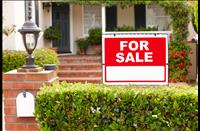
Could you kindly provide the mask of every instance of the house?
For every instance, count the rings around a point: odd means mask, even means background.
[[[43,30],[52,25],[59,26],[62,33],[62,38],[57,45],[59,47],[58,50],[59,53],[69,53],[76,54],[77,48],[75,40],[81,37],[87,36],[89,29],[93,27],[101,27],[102,22],[101,13],[101,5],[84,5],[66,4],[62,4],[58,5],[55,3],[50,3],[42,1],[32,1],[32,13],[33,21]],[[157,26],[159,30],[170,30],[169,27],[170,17],[166,15],[162,7],[158,5],[134,5],[127,8],[123,8],[119,6],[106,7],[106,28],[109,29],[125,25],[131,26],[135,28],[144,27],[148,27]],[[22,27],[23,23],[27,20],[27,1],[3,1],[3,11],[4,23],[8,25],[16,25],[16,33],[14,33],[9,37],[4,37],[3,49],[7,49],[24,50],[23,43],[21,38],[21,34],[17,30]],[[41,32],[38,42],[37,48],[45,47],[49,47],[56,46],[55,44],[44,40]]]
[[[77,46],[75,42],[78,38],[84,37],[88,35],[88,30],[93,27],[102,27],[102,22],[101,5],[90,5],[66,4],[62,3],[56,4],[56,2],[51,3],[47,1],[32,1],[32,19],[41,29],[41,33],[38,39],[38,44],[36,48],[41,48],[45,47],[48,48],[57,46],[59,54],[77,54]],[[154,4],[149,5],[134,5],[124,8],[118,5],[110,7],[106,7],[106,29],[109,30],[125,25],[131,26],[135,28],[146,27],[158,27],[158,30],[163,31],[171,30],[170,25],[170,16],[166,15],[164,10],[161,6]],[[28,1],[3,1],[3,26],[8,26],[15,25],[16,32],[11,34],[10,36],[3,36],[3,49],[16,50],[25,50],[22,39],[21,34],[17,30],[21,28],[24,23],[27,19],[28,14]],[[55,26],[55,25],[59,27],[62,33],[62,39],[57,42],[58,43],[46,41],[43,37],[43,31],[50,26]],[[190,34],[187,40],[191,40],[196,34],[193,29],[190,22],[190,25],[188,26]],[[195,45],[193,49],[194,54],[196,54]],[[195,63],[196,58],[193,59],[192,63]]]

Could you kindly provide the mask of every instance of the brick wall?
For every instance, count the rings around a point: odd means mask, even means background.
[[[45,83],[50,84],[56,80],[58,79],[56,71],[50,71],[30,72],[17,72],[17,70],[14,70],[3,74],[3,99],[4,103],[5,123],[5,130],[8,131],[12,130],[19,131],[39,131],[39,127],[34,117],[17,117],[16,110],[16,98],[18,94],[25,90],[35,95],[36,97],[37,92],[41,86]]]

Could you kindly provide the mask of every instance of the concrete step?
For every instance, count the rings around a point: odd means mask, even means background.
[[[88,56],[82,55],[84,56],[80,55],[81,56],[77,55],[75,56],[59,56],[59,60],[61,64],[68,63],[96,63],[94,62],[99,63],[101,63],[101,56],[92,56],[94,55],[90,56]]]
[[[76,63],[73,63],[69,64],[60,64],[59,67],[59,71],[70,70],[101,70],[102,68],[102,67],[101,63],[78,63],[80,64]]]
[[[84,82],[93,83],[101,83],[102,81],[102,71],[101,56],[93,55],[59,55],[59,58],[60,62],[58,74],[59,78],[59,81],[65,81],[73,83],[76,82],[81,82],[86,83]]]
[[[86,83],[84,82],[91,83],[102,83],[101,77],[94,77],[90,78],[86,77],[75,77],[77,78],[69,77],[63,77],[59,79],[60,82],[65,81],[71,83],[75,83],[79,82]]]
[[[88,78],[95,77],[101,77],[102,75],[102,71],[100,70],[63,70],[58,72],[58,76],[62,78],[63,77],[90,77]]]

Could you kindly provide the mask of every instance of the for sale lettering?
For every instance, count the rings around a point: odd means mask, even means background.
[[[139,41],[139,44],[137,41],[133,41],[127,42],[129,41],[120,41],[120,51],[122,52],[118,52],[116,55],[116,62],[120,63],[125,62],[125,63],[130,62],[153,62],[153,52],[150,52],[149,49],[148,45],[149,45],[148,41]],[[129,52],[125,55],[123,52],[127,47],[130,52]]]

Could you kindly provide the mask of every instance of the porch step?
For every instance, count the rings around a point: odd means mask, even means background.
[[[77,55],[74,55],[70,56],[59,56],[59,59],[61,64],[72,63],[94,63],[101,62],[101,56],[89,55],[90,56],[84,55],[79,55],[81,56]]]
[[[61,64],[59,65],[59,69],[63,71],[64,70],[97,70],[101,69],[101,63],[100,62],[98,63],[88,63],[90,62],[86,63],[81,62],[79,63],[75,63],[65,64]]]
[[[63,71],[59,71],[58,74],[60,77],[90,77],[88,78],[95,77],[101,77],[102,73],[101,70],[61,70]]]
[[[77,78],[73,77],[66,77],[62,78],[62,76],[59,80],[60,82],[65,81],[71,83],[75,83],[79,82],[86,83],[84,82],[91,83],[101,83],[102,82],[101,77],[94,77],[90,78],[86,77],[75,77]]]
[[[64,81],[72,83],[79,82],[86,83],[84,82],[91,83],[101,83],[102,81],[102,71],[101,56],[89,55],[64,55],[60,56],[59,57],[60,62],[58,74],[59,78],[59,81]]]

